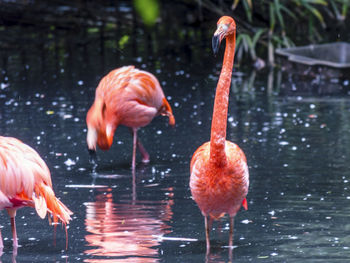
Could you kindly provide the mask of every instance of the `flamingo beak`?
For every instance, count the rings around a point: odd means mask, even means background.
[[[93,127],[88,127],[87,137],[87,141],[88,149],[91,150],[95,150],[96,152],[97,133],[96,129],[92,128]]]
[[[93,165],[96,165],[97,163],[96,150],[92,149],[88,149],[89,155],[89,163]]]
[[[221,37],[220,34],[216,34],[216,31],[212,39],[212,47],[214,55],[216,55],[218,52],[220,45],[221,41]]]
[[[212,46],[214,54],[215,55],[217,54],[220,46],[221,41],[224,39],[229,29],[229,26],[225,24],[218,24],[217,30],[215,32],[212,39]]]

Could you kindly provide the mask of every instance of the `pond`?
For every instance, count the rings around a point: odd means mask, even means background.
[[[55,194],[75,213],[68,229],[68,249],[65,250],[65,231],[60,226],[55,229],[37,216],[33,208],[18,209],[16,220],[20,247],[17,256],[13,258],[10,222],[5,211],[1,212],[1,223],[5,249],[0,261],[35,262],[225,262],[229,261],[228,238],[228,218],[215,222],[211,233],[212,249],[210,255],[206,256],[204,220],[189,191],[189,162],[194,151],[204,142],[209,140],[214,95],[222,60],[222,52],[216,57],[212,56],[210,36],[216,25],[215,20],[208,30],[185,27],[179,40],[171,27],[167,39],[163,29],[150,32],[141,27],[134,30],[122,25],[120,30],[107,31],[102,34],[62,29],[46,30],[37,25],[7,26],[0,32],[8,37],[1,40],[0,135],[17,137],[37,150],[46,162],[51,171]],[[248,66],[234,68],[230,100],[227,137],[241,147],[247,156],[250,174],[250,182],[247,211],[241,210],[235,218],[233,262],[346,262],[350,260],[350,241],[348,236],[350,216],[350,103],[349,80],[332,80],[326,89],[308,80],[295,82],[279,70],[256,72]],[[134,183],[131,170],[132,138],[128,129],[124,127],[118,128],[112,148],[108,152],[97,151],[98,165],[94,171],[90,163],[86,142],[86,114],[94,99],[94,92],[101,77],[116,67],[130,64],[149,71],[157,76],[173,109],[176,120],[176,128],[169,127],[166,118],[158,117],[148,126],[140,130],[139,135],[151,158],[150,164],[142,164],[138,155]],[[128,38],[124,46],[120,41],[126,34]]]

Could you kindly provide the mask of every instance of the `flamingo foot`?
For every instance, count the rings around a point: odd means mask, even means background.
[[[147,164],[151,161],[150,160],[149,156],[144,157],[142,159],[142,163]]]

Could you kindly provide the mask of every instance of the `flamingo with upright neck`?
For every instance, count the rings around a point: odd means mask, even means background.
[[[217,53],[222,40],[226,37],[226,46],[223,64],[216,91],[212,121],[210,142],[205,143],[197,149],[192,158],[190,168],[191,168],[190,187],[193,198],[199,207],[205,219],[206,243],[208,253],[210,249],[209,229],[208,218],[214,219],[218,219],[227,213],[230,218],[229,246],[232,247],[233,243],[233,231],[234,217],[242,205],[247,210],[247,205],[246,196],[248,192],[249,180],[249,176],[248,167],[245,155],[241,149],[235,144],[226,140],[227,117],[232,70],[234,61],[236,26],[235,21],[230,16],[222,16],[217,23],[217,29],[214,34],[212,44],[214,53]]]

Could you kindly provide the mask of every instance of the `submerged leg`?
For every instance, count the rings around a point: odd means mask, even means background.
[[[206,216],[204,216],[205,220],[205,228],[206,238],[206,242],[207,256],[210,252],[210,243],[209,230],[208,217]]]

